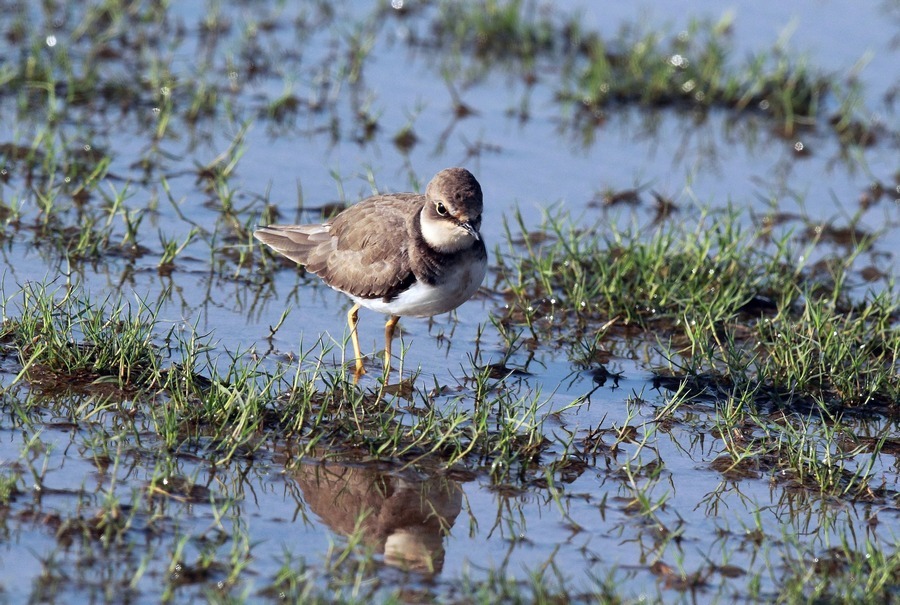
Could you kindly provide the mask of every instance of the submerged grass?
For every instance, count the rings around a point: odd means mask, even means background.
[[[477,61],[465,72],[468,77],[482,77],[501,65],[523,76],[529,86],[548,73],[559,74],[554,84],[570,125],[585,132],[585,141],[593,141],[593,130],[604,122],[603,111],[630,104],[655,108],[667,107],[705,111],[717,107],[736,113],[755,113],[771,118],[785,136],[792,136],[799,130],[819,125],[832,130],[843,144],[866,145],[875,141],[875,133],[860,113],[858,85],[851,81],[843,82],[786,53],[781,46],[736,62],[730,39],[732,23],[728,15],[719,22],[694,21],[684,30],[672,35],[647,30],[639,24],[624,26],[617,36],[608,38],[584,28],[576,14],[560,22],[556,15],[527,0],[498,0],[477,5],[452,1],[442,3],[427,35],[412,39],[415,44],[455,49],[445,60],[449,69],[457,68],[461,56],[473,55]],[[821,110],[827,97],[835,98],[838,111],[826,116]],[[545,62],[554,69],[542,69]]]
[[[358,387],[343,369],[331,369],[302,355],[292,365],[266,364],[248,352],[213,358],[214,348],[189,326],[171,325],[159,317],[159,308],[139,300],[133,305],[110,296],[96,302],[79,287],[30,284],[21,291],[5,295],[2,352],[4,358],[18,357],[19,373],[3,386],[3,413],[13,424],[34,435],[23,453],[24,469],[2,473],[0,509],[25,506],[21,498],[24,474],[35,491],[53,491],[45,474],[54,449],[41,439],[42,427],[63,421],[79,433],[79,449],[99,470],[105,486],[97,495],[86,487],[72,492],[82,502],[74,515],[47,520],[62,550],[78,543],[85,557],[96,550],[126,548],[140,533],[170,534],[178,505],[211,506],[222,516],[234,503],[202,479],[203,473],[231,473],[230,467],[272,457],[278,450],[285,473],[321,461],[389,464],[414,477],[424,473],[482,473],[500,486],[527,483],[546,477],[548,466],[569,450],[573,436],[548,438],[542,423],[551,415],[548,398],[493,378],[488,367],[476,371],[455,389],[459,394],[443,395],[444,386],[430,393],[414,390],[409,401]],[[215,582],[222,597],[245,599],[228,591],[245,583],[243,571],[250,562],[248,534],[243,529],[233,538],[209,539],[176,531],[163,600]],[[286,587],[277,579],[278,593],[299,589],[324,601],[356,599],[359,581],[378,572],[363,543],[350,540],[325,571],[330,580]],[[162,559],[151,553],[148,560],[122,562],[132,574],[128,590],[137,591],[148,566],[155,569]],[[143,487],[125,479],[119,488],[117,479],[142,458],[154,467]],[[54,595],[62,575],[50,557],[40,594]],[[87,577],[78,585],[82,595],[100,589]]]
[[[190,326],[169,325],[158,317],[159,308],[138,299],[136,306],[111,297],[96,303],[76,285],[57,288],[33,283],[6,299],[1,337],[6,354],[17,354],[21,370],[9,388],[21,382],[51,399],[77,392],[96,399],[102,409],[105,398],[126,402],[147,419],[161,445],[170,451],[212,448],[225,462],[237,453],[252,453],[268,430],[287,438],[300,438],[299,453],[325,447],[410,463],[436,463],[449,467],[458,463],[484,469],[497,479],[536,470],[532,464],[550,444],[541,431],[547,400],[538,392],[520,391],[492,377],[487,367],[467,378],[466,396],[442,399],[442,406],[435,406],[431,394],[412,391],[412,405],[421,409],[411,417],[384,397],[383,389],[371,391],[356,386],[347,373],[324,370],[320,360],[311,364],[303,356],[290,366],[268,364],[247,352],[212,358],[213,346],[202,340]],[[75,423],[90,417],[97,409],[82,402],[65,413]],[[32,405],[42,406],[42,398],[31,398]]]
[[[2,340],[9,342],[16,350],[24,373],[29,373],[39,381],[41,375],[59,377],[63,384],[110,383],[119,388],[151,386],[159,377],[159,355],[151,341],[151,330],[156,313],[144,301],[138,301],[136,313],[131,305],[110,299],[94,304],[80,297],[77,292],[68,291],[58,300],[46,285],[30,284],[19,293],[20,308],[14,316],[8,316],[9,298],[5,301],[3,312]]]
[[[259,263],[251,226],[271,219],[272,207],[264,194],[240,191],[233,183],[247,131],[254,122],[289,133],[326,129],[339,139],[345,131],[362,144],[374,140],[378,125],[370,107],[376,91],[366,88],[365,67],[386,21],[404,18],[405,45],[442,48],[443,74],[458,117],[472,111],[460,102],[457,92],[479,77],[510,65],[531,82],[552,77],[566,127],[584,130],[588,141],[603,120],[602,113],[620,106],[696,108],[722,107],[737,115],[749,111],[770,115],[786,133],[827,120],[842,133],[857,132],[856,144],[869,139],[857,116],[860,93],[779,50],[736,62],[729,40],[730,23],[696,23],[671,38],[633,26],[610,40],[584,28],[576,17],[562,18],[536,3],[522,0],[501,0],[475,5],[447,0],[403,10],[379,8],[348,31],[321,36],[342,50],[311,61],[301,52],[268,57],[266,45],[279,46],[269,35],[285,27],[304,42],[329,29],[339,14],[325,2],[309,4],[287,25],[279,21],[283,8],[275,7],[244,24],[231,11],[217,8],[196,26],[202,32],[197,67],[186,70],[176,61],[190,37],[165,6],[136,6],[126,1],[88,2],[83,11],[56,5],[18,6],[20,17],[1,22],[6,39],[24,45],[21,59],[4,64],[0,97],[16,125],[9,141],[0,141],[0,175],[11,187],[0,187],[0,218],[8,228],[2,239],[18,233],[29,237],[42,254],[80,266],[104,259],[124,259],[130,270],[146,262],[165,277],[178,268],[178,258],[202,259],[207,251],[217,275],[239,278],[269,265]],[[181,205],[198,194],[215,214],[202,224],[184,214]],[[177,218],[165,232],[148,232],[140,226],[168,216],[156,206],[166,198]],[[416,139],[412,123],[404,125],[394,141],[408,152]],[[109,143],[121,132],[137,147],[127,159]],[[197,177],[188,193],[172,194],[171,182],[182,175]],[[341,89],[349,88],[351,126],[338,106]],[[288,91],[253,85],[260,79],[281,83]],[[838,107],[837,115],[822,116],[822,105]],[[220,147],[210,151],[204,146],[212,140]],[[186,169],[181,153],[194,160]],[[833,103],[822,103],[827,95],[838,97]],[[463,63],[472,58],[475,74]],[[209,152],[213,159],[196,159]]]
[[[669,391],[667,404],[656,413],[656,421],[665,424],[681,417],[678,408],[708,405],[714,417],[701,426],[721,441],[721,455],[710,466],[733,480],[767,476],[786,488],[807,489],[834,497],[888,503],[898,495],[882,486],[881,455],[889,446],[889,428],[877,429],[878,436],[852,439],[860,418],[896,418],[900,401],[900,300],[889,278],[874,289],[853,288],[856,257],[872,243],[860,240],[851,251],[830,252],[786,233],[781,239],[765,239],[763,232],[744,229],[739,213],[702,214],[694,225],[658,225],[652,233],[588,228],[560,213],[547,215],[543,230],[509,237],[510,252],[497,254],[507,307],[496,320],[512,352],[520,347],[525,333],[533,346],[559,347],[594,376],[602,375],[606,364],[615,358],[621,342],[641,343],[657,350],[656,383]]]
[[[516,390],[511,379],[493,379],[496,367],[475,365],[454,397],[413,391],[412,400],[386,400],[354,385],[347,375],[301,358],[295,367],[267,367],[237,352],[223,363],[206,354],[214,349],[190,330],[163,330],[156,310],[140,300],[133,308],[113,298],[94,303],[80,289],[31,286],[8,298],[3,336],[5,353],[16,352],[22,368],[18,382],[6,387],[4,397],[16,395],[15,413],[24,426],[41,427],[46,409],[76,425],[105,427],[89,440],[94,459],[111,470],[106,495],[72,517],[54,521],[61,546],[79,541],[85,549],[128,543],[150,517],[165,525],[168,513],[156,509],[159,501],[211,506],[224,518],[232,504],[203,485],[198,469],[184,476],[176,461],[190,459],[212,469],[271,456],[276,443],[285,469],[302,477],[304,464],[379,462],[398,472],[482,473],[501,490],[540,490],[568,519],[565,482],[583,471],[586,461],[604,457],[609,475],[621,484],[619,496],[625,521],[654,535],[648,570],[659,578],[659,593],[708,591],[714,578],[730,574],[728,563],[684,566],[677,549],[684,531],[671,517],[665,462],[654,449],[658,430],[675,417],[679,405],[697,405],[697,392],[681,390],[657,416],[658,425],[597,427],[595,432],[559,435],[544,424],[583,404],[579,399],[551,410],[542,394]],[[897,496],[872,482],[877,459],[887,439],[847,441],[845,424],[821,411],[792,412],[790,399],[779,401],[780,415],[766,409],[767,392],[758,376],[752,392],[731,378],[732,397],[725,397],[723,383],[704,392],[716,403],[715,428],[727,459],[717,459],[712,466],[733,481],[766,474],[786,490],[807,490],[833,497],[887,504]],[[358,528],[334,546],[323,568],[314,566],[290,581],[287,569],[274,575],[266,595],[296,594],[315,599],[355,602],[358,597],[393,600],[400,597],[370,581],[379,571],[360,519]],[[214,581],[222,598],[251,598],[233,594],[252,558],[244,529],[235,536],[210,543],[184,533],[171,554],[164,599]],[[889,554],[873,545],[867,558],[847,544],[827,556],[840,572],[825,584],[787,558],[785,579],[777,582],[783,595],[854,595],[864,587],[881,596],[890,591],[895,565]],[[511,580],[501,567],[484,578],[457,583],[446,596],[471,600],[552,598],[587,603],[601,595],[614,600],[629,592],[618,574],[572,590],[556,571],[537,573],[527,582]],[[115,488],[116,469],[131,450],[159,461],[146,487],[128,495]],[[30,442],[27,469],[35,486],[46,485],[40,454],[48,449],[37,437]],[[23,472],[5,472],[0,495],[12,506],[20,496]],[[697,232],[691,231],[683,242],[669,234],[670,251],[697,246]],[[634,325],[660,327],[644,308],[633,316]],[[737,322],[725,313],[722,326]],[[546,570],[556,570],[551,557]],[[21,398],[25,386],[33,393]]]
[[[891,281],[883,284],[881,290],[859,292],[851,290],[854,260],[871,242],[859,242],[855,251],[830,258],[823,274],[822,263],[801,262],[797,259],[815,257],[814,245],[800,243],[789,234],[767,244],[761,233],[745,229],[739,216],[729,212],[701,216],[693,226],[665,223],[652,233],[591,228],[560,214],[547,214],[544,238],[510,236],[511,253],[497,255],[509,303],[501,324],[522,326],[535,338],[560,332],[572,352],[599,352],[598,326],[600,337],[636,329],[662,345],[675,374],[718,381],[720,386],[765,387],[767,393],[788,403],[813,395],[829,406],[866,406],[883,411],[893,409],[900,400],[900,333],[896,328],[900,312],[900,300]]]

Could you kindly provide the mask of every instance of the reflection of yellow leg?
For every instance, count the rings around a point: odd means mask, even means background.
[[[356,365],[355,370],[357,379],[361,375],[365,373],[365,368],[364,370],[357,329],[359,304],[355,304],[350,310],[347,315],[348,322],[351,332],[351,340],[353,345]]]
[[[399,316],[392,315],[385,324],[385,342],[384,367],[386,374],[390,371],[392,343],[395,328],[400,318]]]

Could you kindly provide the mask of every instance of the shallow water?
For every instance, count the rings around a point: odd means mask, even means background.
[[[200,3],[174,3],[167,32],[182,26],[184,39],[162,37],[173,44],[171,67],[183,85],[232,82],[230,110],[193,124],[174,123],[158,143],[151,134],[165,96],[143,79],[141,101],[117,113],[100,103],[73,108],[59,130],[66,146],[100,148],[112,156],[107,187],[131,192],[124,206],[144,213],[138,242],[150,251],[139,256],[105,254],[93,262],[68,262],[31,228],[3,238],[2,293],[9,299],[24,283],[74,279],[100,299],[110,291],[162,304],[160,318],[180,330],[209,334],[222,365],[234,354],[264,356],[266,368],[303,351],[337,365],[347,335],[345,298],[286,266],[266,285],[221,258],[247,244],[234,238],[222,219],[221,193],[208,189],[195,170],[225,152],[244,123],[250,123],[229,188],[242,221],[258,216],[263,202],[278,206],[281,222],[318,220],[317,206],[340,200],[351,203],[374,190],[397,191],[420,187],[441,167],[466,164],[478,176],[485,193],[484,239],[506,252],[504,224],[519,207],[529,228],[539,225],[544,208],[562,207],[591,225],[598,219],[652,229],[652,190],[674,200],[686,221],[708,207],[751,208],[747,221],[770,212],[791,215],[785,229],[831,223],[883,234],[858,263],[898,277],[895,253],[900,247],[900,191],[892,191],[865,209],[858,202],[875,181],[897,185],[897,116],[887,96],[898,89],[897,8],[885,2],[857,3],[851,15],[837,2],[811,2],[764,8],[751,3],[571,4],[552,14],[582,13],[584,27],[610,35],[626,24],[686,26],[689,19],[717,19],[733,9],[735,57],[770,48],[787,27],[797,29],[785,46],[842,79],[863,59],[864,106],[892,130],[869,148],[847,150],[822,128],[784,138],[763,116],[622,108],[606,111],[601,128],[574,130],[556,101],[555,64],[539,62],[533,87],[501,67],[458,87],[459,97],[474,113],[458,120],[440,70],[441,53],[404,44],[411,35],[425,36],[437,8],[430,6],[402,18],[359,1],[298,8],[267,2],[219,6],[228,28],[213,44],[199,25],[211,9]],[[848,534],[859,540],[852,548],[892,548],[900,531],[895,500],[856,504],[808,493],[765,468],[742,478],[712,467],[724,446],[713,435],[716,407],[701,400],[669,422],[656,422],[671,393],[653,388],[651,368],[664,362],[654,353],[614,356],[606,367],[622,376],[601,386],[560,351],[538,349],[532,357],[517,352],[507,363],[528,372],[497,387],[542,403],[543,434],[554,442],[543,455],[569,464],[556,474],[502,484],[471,468],[408,467],[327,452],[297,460],[295,443],[271,442],[252,458],[215,467],[196,452],[171,452],[154,460],[151,423],[140,445],[108,442],[116,416],[98,412],[95,424],[67,425],[67,411],[48,400],[40,423],[24,426],[10,401],[36,395],[22,386],[5,395],[0,433],[1,465],[41,473],[43,489],[14,499],[1,547],[0,586],[11,603],[42,594],[158,602],[161,586],[187,570],[168,569],[180,544],[188,562],[209,552],[226,561],[239,543],[253,543],[240,588],[257,597],[290,553],[317,583],[338,572],[325,564],[356,530],[377,561],[366,581],[412,591],[408,600],[457,594],[459,578],[484,579],[498,570],[521,582],[540,572],[578,595],[609,574],[635,599],[731,599],[753,589],[761,600],[774,593],[784,567],[810,565]],[[448,387],[430,406],[467,406],[471,388],[464,377],[478,339],[478,365],[503,362],[507,347],[488,318],[504,304],[488,276],[486,291],[450,316],[401,322],[406,377],[418,370],[418,388]],[[90,516],[111,496],[141,509],[124,550],[68,539],[64,519]],[[0,95],[0,142],[28,146],[42,122],[16,122],[15,99]],[[23,225],[41,222],[30,180],[13,168],[0,193],[4,205],[23,199]],[[285,90],[322,108],[299,111],[282,122],[264,118],[265,106]],[[196,225],[207,233],[186,246],[169,275],[157,272],[161,237],[181,242]],[[348,36],[372,43],[357,83],[342,81]],[[72,8],[53,28],[57,40],[46,52],[86,53],[90,43],[66,40],[79,15]],[[375,365],[382,345],[382,317],[363,310],[359,334]],[[617,430],[628,425],[636,432],[613,453],[610,433],[593,455],[584,440],[595,427]],[[160,494],[148,488],[160,464],[175,483],[185,477],[205,490]],[[227,580],[217,570],[175,588],[176,598],[196,598]],[[896,459],[883,455],[873,472],[889,494],[899,490]],[[601,208],[602,192],[639,188],[639,205]],[[373,140],[361,143],[354,110],[360,105],[379,118]],[[689,573],[713,569],[694,587],[677,586],[661,564]],[[896,430],[888,420],[873,420],[853,426],[863,436]],[[0,358],[0,384],[9,385],[21,367],[9,356]],[[391,141],[408,124],[420,141],[406,153]],[[25,10],[38,23],[41,9],[0,2],[4,21]],[[100,452],[124,447],[126,466],[105,467]],[[11,61],[17,46],[0,42],[0,56]],[[562,451],[571,433],[584,450]],[[285,306],[291,307],[283,325],[269,337]],[[129,60],[109,64],[128,78]],[[112,239],[122,240],[125,228],[117,218]],[[590,401],[554,414],[589,393]],[[150,158],[150,178],[136,162]],[[362,505],[373,511],[358,528]],[[63,214],[78,225],[78,208]],[[172,199],[158,181],[165,174]]]

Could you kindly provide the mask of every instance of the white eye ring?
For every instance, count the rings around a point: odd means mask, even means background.
[[[438,202],[436,205],[436,212],[441,216],[446,216],[448,212],[445,206],[442,202]]]

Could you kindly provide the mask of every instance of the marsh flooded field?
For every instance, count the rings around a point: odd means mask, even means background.
[[[768,6],[753,2],[308,1],[249,0],[36,2],[0,0],[0,575],[0,603],[304,602],[377,603],[900,602],[900,270],[900,2],[811,0]],[[390,376],[380,373],[384,316],[363,309],[358,327],[368,372],[356,382],[346,316],[351,301],[252,238],[260,224],[317,222],[375,192],[421,191],[434,174],[448,166],[466,166],[483,186],[489,269],[479,293],[449,315],[401,321]]]

